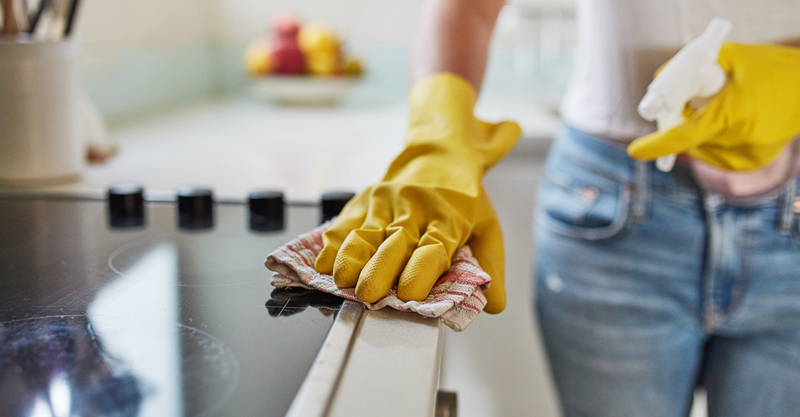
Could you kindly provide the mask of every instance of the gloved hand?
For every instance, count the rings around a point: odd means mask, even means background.
[[[696,110],[687,105],[684,111],[685,122],[675,128],[647,135],[632,142],[628,148],[629,155],[635,159],[652,160],[661,156],[683,153],[719,168],[738,171],[748,171],[762,168],[777,158],[785,146],[800,134],[800,48],[779,46],[725,43],[720,51],[718,62],[729,75],[729,80],[722,90],[700,109]]]
[[[324,247],[316,259],[315,267],[320,273],[332,274],[338,287],[355,287],[356,296],[365,301],[374,303],[387,294],[394,285],[398,284],[398,297],[403,300],[424,300],[441,274],[449,268],[452,256],[458,247],[468,243],[480,265],[492,278],[491,286],[485,293],[488,301],[484,310],[496,314],[505,308],[503,239],[496,214],[482,186],[482,175],[513,148],[521,132],[519,126],[511,121],[492,124],[478,120],[472,115],[477,94],[467,81],[453,74],[437,74],[417,82],[410,93],[410,113],[405,148],[392,163],[382,181],[368,188],[348,202],[335,222],[324,234]]]

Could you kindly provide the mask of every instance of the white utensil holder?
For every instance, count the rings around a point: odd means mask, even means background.
[[[0,41],[0,185],[21,186],[40,186],[71,182],[79,179],[85,162],[85,145],[81,131],[79,78],[77,62],[79,46],[74,37],[63,41],[49,42]]]

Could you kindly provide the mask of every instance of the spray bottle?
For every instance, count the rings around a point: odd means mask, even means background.
[[[666,130],[683,123],[683,111],[687,103],[696,99],[709,98],[721,90],[727,80],[727,74],[717,62],[718,55],[722,45],[731,29],[732,23],[720,18],[713,18],[703,33],[685,46],[672,58],[648,87],[647,92],[639,104],[638,111],[643,118],[649,121],[657,121],[658,130]],[[657,158],[656,165],[660,171],[669,172],[673,167],[677,156],[670,155]]]

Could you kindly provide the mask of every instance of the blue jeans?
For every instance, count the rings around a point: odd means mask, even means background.
[[[623,147],[569,128],[553,143],[539,190],[536,235],[538,252],[537,279],[537,312],[549,360],[565,416],[672,417],[689,415],[694,387],[701,383],[707,390],[710,417],[761,417],[800,416],[800,248],[798,226],[799,196],[796,179],[773,196],[747,205],[726,203],[721,197],[699,190],[686,167],[679,166],[670,173],[659,172],[651,164],[630,160]]]

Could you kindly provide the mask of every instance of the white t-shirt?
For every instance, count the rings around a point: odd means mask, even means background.
[[[800,40],[800,0],[577,0],[578,58],[576,68],[561,107],[562,118],[568,123],[582,130],[605,137],[624,140],[633,139],[656,130],[654,124],[644,121],[635,110],[643,96],[655,70],[683,46],[702,33],[713,17],[720,17],[730,20],[733,24],[729,40],[750,43],[782,43]]]

